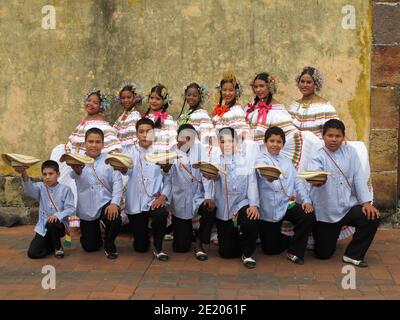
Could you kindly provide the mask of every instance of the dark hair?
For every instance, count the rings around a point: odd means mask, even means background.
[[[43,162],[41,166],[41,170],[43,173],[44,169],[49,168],[54,169],[56,173],[59,173],[59,166],[57,162],[52,160],[47,160]]]
[[[180,125],[177,131],[177,135],[179,135],[180,132],[186,129],[195,131],[197,134],[197,132],[194,127],[193,125],[189,124],[182,124],[184,125]]]
[[[272,135],[279,135],[282,139],[284,144],[286,143],[285,134],[283,130],[280,127],[274,126],[270,127],[269,127],[265,133],[264,138],[265,143]]]
[[[142,118],[138,120],[136,124],[136,130],[138,131],[140,125],[150,125],[153,129],[155,128],[155,124],[154,123],[151,119],[147,118]]]
[[[155,93],[160,96],[163,100],[163,105],[161,111],[163,113],[168,109],[169,105],[169,103],[164,101],[166,100],[164,99],[168,96],[168,92],[167,94],[164,98],[162,95],[162,93],[163,89],[167,90],[167,88],[162,84],[158,83],[158,84],[151,88],[151,90],[149,96],[149,100],[152,93]],[[159,117],[154,124],[155,129],[156,128],[161,128],[161,120]],[[150,105],[144,116],[145,117],[147,116],[151,109]]]
[[[323,83],[323,78],[318,69],[315,68],[310,66],[307,66],[302,69],[302,71],[296,76],[295,81],[296,79],[296,84],[298,85],[300,81],[302,76],[306,74],[310,76],[312,78],[315,85],[315,87],[316,91],[320,91],[322,89]]]
[[[88,94],[87,96],[88,98],[93,95],[96,95],[99,99],[100,103],[102,101],[101,94],[100,90],[96,90],[98,91],[94,91]]]
[[[253,81],[252,88],[256,80],[260,80],[265,81],[267,86],[268,92],[266,103],[268,106],[271,102],[273,97],[273,95],[269,90],[269,79],[270,75],[266,72],[262,72],[262,73],[257,74]],[[254,107],[260,100],[260,99],[256,94],[254,101]],[[253,91],[254,93],[254,90]]]
[[[136,92],[134,87],[132,86],[134,85],[126,85],[120,90],[119,95],[120,97],[122,93],[122,92],[127,91],[131,92],[134,95],[136,95]]]
[[[222,101],[222,89],[223,85],[227,83],[232,83],[234,86],[235,92],[236,94],[239,90],[240,89],[239,84],[238,82],[232,79],[222,79],[219,84],[220,92],[219,104],[221,107]],[[234,99],[233,99],[228,107],[231,107],[235,105],[237,100],[236,99],[236,95]]]
[[[103,143],[104,141],[104,133],[101,129],[97,128],[93,127],[95,128],[90,128],[90,129],[86,131],[85,136],[85,141],[86,141],[89,135],[92,134],[96,134],[101,136],[102,140]]]
[[[227,135],[231,136],[236,142],[238,140],[238,136],[236,131],[231,127],[224,127],[218,130],[218,136],[219,140],[223,135]]]
[[[324,124],[323,129],[323,135],[325,135],[329,128],[330,129],[337,129],[341,131],[344,136],[345,134],[345,126],[343,122],[337,119],[330,119]]]
[[[184,92],[184,101],[180,112],[178,116],[178,120],[181,115],[183,111],[186,104],[186,96],[187,92],[190,88],[194,88],[198,90],[199,98],[199,102],[197,106],[190,111],[189,115],[195,111],[198,106],[202,103],[201,96],[201,89],[200,85],[194,82],[191,82],[186,88]]]

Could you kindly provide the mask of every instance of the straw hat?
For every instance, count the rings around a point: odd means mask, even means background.
[[[105,163],[109,164],[114,167],[119,168],[126,168],[130,169],[133,168],[133,163],[132,159],[129,155],[122,153],[111,153],[113,154],[108,154],[106,157]]]
[[[200,169],[201,172],[212,176],[217,177],[219,173],[220,172],[224,174],[226,174],[225,170],[222,168],[214,164],[207,162],[201,162],[201,161],[194,164],[193,163],[193,168]]]
[[[4,162],[8,165],[14,167],[25,167],[27,168],[39,162],[40,162],[40,160],[31,156],[24,155],[12,153],[5,153],[7,154],[2,154],[1,156]]]
[[[297,177],[304,179],[308,182],[313,183],[321,183],[326,182],[327,178],[331,173],[330,172],[318,171],[306,171],[298,173]]]
[[[261,164],[259,164],[254,167],[257,169],[258,169],[261,176],[268,179],[272,179],[274,180],[279,179],[279,176],[284,173],[281,169],[275,166],[271,165]]]
[[[67,154],[63,154],[60,159],[60,162],[65,162],[69,165],[77,165],[92,164],[94,163],[94,159],[85,155],[77,154],[65,153]]]
[[[157,152],[149,153],[145,155],[145,159],[150,162],[156,164],[172,164],[174,160],[180,158],[180,156],[174,151],[167,151],[163,152]]]

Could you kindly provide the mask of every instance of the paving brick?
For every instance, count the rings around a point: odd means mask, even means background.
[[[62,260],[51,258],[36,261],[28,259],[24,250],[17,249],[14,243],[19,242],[19,246],[26,245],[32,236],[32,226],[23,226],[10,229],[0,229],[0,247],[7,258],[0,261],[0,299],[60,299],[77,300],[130,299],[139,300],[158,299],[162,300],[183,299],[202,300],[206,299],[229,300],[233,299],[252,300],[300,299],[304,300],[333,299],[394,299],[400,296],[400,230],[379,230],[367,256],[371,267],[364,269],[357,269],[357,288],[354,292],[341,289],[342,269],[343,263],[339,260],[349,240],[340,242],[336,253],[330,261],[316,260],[310,252],[306,252],[307,262],[304,266],[298,266],[288,263],[283,255],[273,257],[261,255],[257,256],[257,268],[250,270],[244,268],[239,259],[225,260],[216,256],[204,263],[192,260],[192,253],[181,255],[173,264],[154,261],[150,255],[132,253],[130,249],[120,250],[120,258],[110,263],[101,252],[90,254],[84,252],[78,247],[69,252],[70,256]],[[41,269],[44,264],[54,264],[57,271],[57,289],[53,291],[46,291],[41,288]],[[120,243],[128,245],[127,238],[122,237]],[[210,252],[216,255],[216,248],[212,247]],[[202,267],[198,270],[192,270],[197,264]]]

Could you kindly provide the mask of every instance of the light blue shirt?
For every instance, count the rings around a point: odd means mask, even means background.
[[[343,172],[346,177],[346,179],[324,150],[322,146],[313,158],[310,165],[309,169],[326,171],[331,173],[324,185],[320,187],[311,187],[310,196],[315,210],[317,221],[335,223],[342,219],[347,214],[350,209],[356,205],[372,201],[372,195],[369,190],[367,184],[367,179],[363,175],[359,158],[355,149],[349,145],[342,145],[339,149],[334,152],[325,149],[335,161]]]
[[[57,183],[55,186],[47,188],[53,200],[59,211],[56,210],[51,201],[46,189],[46,185],[42,182],[33,183],[30,179],[27,181],[23,181],[23,187],[26,195],[33,198],[39,202],[39,214],[38,221],[35,227],[35,232],[44,237],[48,231],[45,227],[48,217],[55,215],[60,222],[68,223],[68,216],[75,214],[74,196],[70,188],[65,185]]]
[[[219,175],[219,179],[205,187],[207,195],[212,195],[216,202],[217,210],[216,215],[218,219],[226,221],[230,220],[241,208],[247,205],[259,207],[259,197],[256,174],[254,168],[248,166],[248,162],[239,154],[235,154],[234,156],[224,157],[222,154],[219,158],[219,160],[214,163],[226,169],[226,175],[220,172]]]
[[[188,152],[184,152],[178,149],[176,151],[180,158],[174,162],[168,174],[164,174],[172,176],[168,183],[171,183],[171,193],[169,197],[171,200],[171,206],[173,214],[180,219],[192,219],[196,214],[200,206],[204,200],[203,178],[199,169],[192,168],[192,164],[198,162],[200,159],[200,153],[199,151],[201,147],[199,144],[194,144]],[[208,180],[206,183],[210,183]]]
[[[160,194],[166,195],[167,199],[171,192],[171,183],[169,182],[170,176],[161,174],[161,167],[145,160],[145,154],[154,151],[151,147],[147,149],[143,148],[136,142],[132,145],[124,148],[124,153],[128,154],[132,158],[134,165],[133,169],[128,170],[127,175],[130,177],[127,183],[126,202],[126,213],[129,214],[140,214],[138,213],[149,211],[152,204]]]
[[[260,203],[260,219],[271,222],[278,222],[285,216],[288,206],[289,201],[292,196],[297,197],[303,203],[311,203],[311,201],[305,184],[303,180],[297,178],[297,173],[291,160],[282,155],[272,155],[266,150],[262,153],[260,153],[256,161],[256,164],[260,164],[273,165],[281,169],[285,172],[280,176],[279,180],[274,180],[273,182],[269,182],[266,178],[262,177],[257,169],[257,175]]]
[[[119,171],[115,171],[110,165],[105,163],[106,154],[101,154],[92,165],[85,165],[80,175],[78,175],[73,171],[71,172],[71,176],[76,182],[78,198],[77,209],[78,216],[85,221],[94,221],[100,217],[102,207],[109,202],[118,206],[120,206],[122,195],[122,190],[123,186],[121,173]]]

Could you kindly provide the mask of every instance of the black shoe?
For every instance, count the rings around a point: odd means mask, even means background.
[[[361,267],[363,268],[368,267],[368,263],[366,261],[362,260],[356,260],[346,256],[343,256],[342,261],[346,263],[350,263],[356,266]]]
[[[106,250],[104,251],[107,258],[111,260],[114,260],[118,258],[118,253],[116,252],[108,253]]]
[[[197,260],[202,261],[204,261],[208,259],[208,255],[203,251],[201,250],[199,250],[195,252],[195,256]]]
[[[242,261],[245,267],[250,268],[248,269],[252,269],[256,267],[256,261],[251,257],[245,257],[244,254],[242,257]]]
[[[304,260],[300,258],[299,257],[289,253],[287,255],[287,259],[292,262],[296,264],[302,265],[304,264]]]

